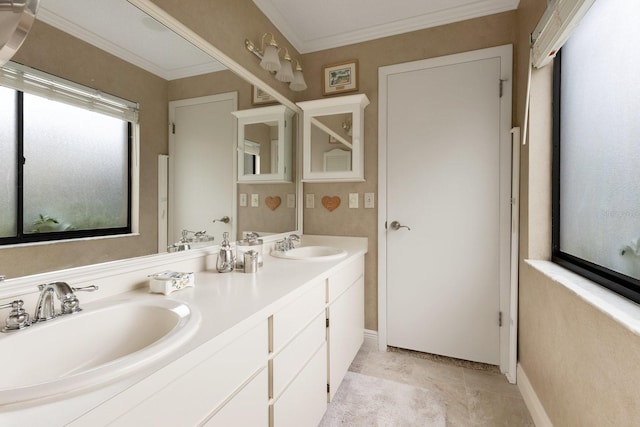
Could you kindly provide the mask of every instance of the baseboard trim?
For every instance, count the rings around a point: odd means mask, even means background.
[[[528,378],[522,366],[518,362],[517,367],[517,385],[520,391],[524,401],[536,426],[537,427],[553,427],[553,425]]]
[[[378,345],[378,333],[377,331],[365,329],[364,332],[364,345],[368,347],[375,348],[377,349]]]

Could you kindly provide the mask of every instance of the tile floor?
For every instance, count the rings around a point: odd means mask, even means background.
[[[496,367],[434,356],[402,350],[393,350],[384,353],[365,343],[351,365],[350,371],[424,388],[437,394],[445,403],[447,410],[447,426],[473,427],[480,426],[502,426],[506,427],[535,426],[516,385],[511,385]]]

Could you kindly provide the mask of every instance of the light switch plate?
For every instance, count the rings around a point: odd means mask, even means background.
[[[359,206],[359,193],[349,193],[349,208],[358,208]]]
[[[239,205],[242,207],[246,207],[247,205],[247,194],[245,193],[240,193],[239,196]]]
[[[251,207],[259,207],[259,195],[257,194],[251,194]]]
[[[287,208],[294,208],[296,207],[296,203],[295,194],[287,194]]]
[[[314,207],[314,201],[315,195],[313,194],[306,194],[305,197],[305,207],[308,209],[313,209]]]
[[[369,209],[373,209],[375,206],[375,193],[364,193],[364,208]]]

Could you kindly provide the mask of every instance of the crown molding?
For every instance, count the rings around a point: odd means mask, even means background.
[[[301,53],[308,53],[352,44],[433,27],[517,9],[520,0],[489,0],[473,2],[462,6],[450,8],[388,23],[357,30],[309,40],[304,40],[302,36],[294,32],[283,16],[274,6],[270,0],[252,0],[259,8],[272,22],[296,49]]]

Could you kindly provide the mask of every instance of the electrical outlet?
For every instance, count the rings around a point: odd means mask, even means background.
[[[295,194],[287,194],[287,208],[295,208],[296,206],[296,201]]]
[[[373,209],[375,206],[375,193],[364,193],[364,208],[369,209]]]
[[[251,207],[259,207],[259,195],[257,194],[251,194]]]
[[[314,207],[314,198],[315,198],[314,194],[306,194],[305,197],[305,207],[308,209],[313,209]]]
[[[246,207],[247,205],[247,194],[245,193],[240,193],[239,196],[239,205],[242,207]]]
[[[349,193],[349,208],[358,208],[359,206],[359,193]]]

